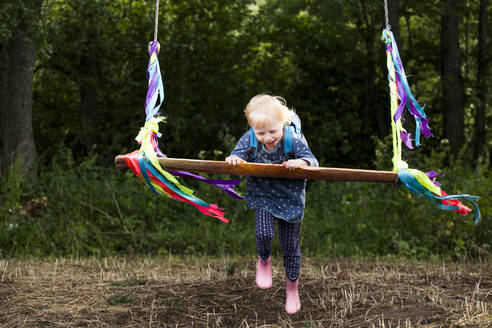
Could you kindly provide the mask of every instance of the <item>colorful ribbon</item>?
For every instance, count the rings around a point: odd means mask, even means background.
[[[206,215],[217,218],[227,223],[228,221],[224,216],[224,212],[215,204],[210,204],[194,196],[192,190],[180,184],[176,177],[180,176],[185,177],[190,177],[216,186],[222,189],[230,196],[239,199],[245,199],[232,188],[240,183],[240,180],[224,180],[208,179],[192,173],[187,172],[175,171],[168,172],[162,169],[159,163],[159,158],[168,157],[159,150],[158,139],[161,135],[159,132],[159,123],[164,121],[164,117],[159,116],[159,111],[164,99],[164,89],[158,59],[158,55],[160,47],[159,42],[155,41],[151,44],[149,51],[149,60],[147,72],[148,84],[148,90],[146,96],[145,105],[146,121],[136,138],[137,142],[141,145],[139,150],[125,155],[124,156],[125,161],[130,169],[135,173],[138,178],[145,182],[154,193],[160,194],[170,198],[189,203]]]
[[[441,185],[434,179],[441,175],[432,170],[426,173],[413,169],[409,169],[407,163],[402,160],[402,143],[406,145],[408,148],[413,149],[411,134],[406,132],[402,125],[401,118],[405,108],[411,113],[415,120],[416,125],[415,136],[415,145],[419,147],[421,134],[426,138],[433,136],[428,125],[428,121],[423,107],[418,104],[410,89],[394,37],[392,33],[389,29],[383,29],[382,38],[386,46],[387,63],[391,105],[393,149],[393,170],[397,172],[400,181],[414,194],[425,197],[433,201],[442,201],[434,203],[443,210],[452,210],[464,216],[472,210],[461,203],[458,199],[468,200],[473,206],[475,211],[475,226],[480,221],[480,211],[476,202],[480,197],[465,194],[457,195],[449,195],[440,188]]]

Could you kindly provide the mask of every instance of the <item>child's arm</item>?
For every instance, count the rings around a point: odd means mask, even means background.
[[[292,170],[296,168],[305,166],[309,166],[310,164],[309,162],[303,159],[292,159],[282,163],[282,166],[287,168],[288,170]]]
[[[295,135],[293,141],[293,151],[296,159],[288,160],[281,165],[287,168],[287,169],[292,170],[299,167],[306,166],[314,166],[316,167],[320,165],[317,160],[311,151],[308,145]]]
[[[248,152],[249,148],[249,131],[248,131],[240,138],[230,156],[226,157],[225,161],[226,161],[227,164],[232,165],[238,165],[239,163],[246,162]]]
[[[246,161],[238,156],[234,155],[231,155],[227,157],[226,156],[225,160],[227,164],[232,165],[239,165],[237,164],[242,163],[246,162]]]

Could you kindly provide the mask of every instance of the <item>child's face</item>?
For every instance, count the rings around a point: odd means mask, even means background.
[[[274,149],[278,142],[282,139],[283,135],[283,123],[279,120],[262,127],[264,128],[252,127],[259,141],[260,142],[265,145],[266,149],[270,151]]]

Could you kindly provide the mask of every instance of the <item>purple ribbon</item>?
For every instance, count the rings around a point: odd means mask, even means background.
[[[159,80],[158,82],[159,75],[157,71],[155,70],[153,75],[151,77],[150,75],[150,71],[149,71],[153,64],[150,62],[151,58],[154,53],[158,56],[158,43],[156,40],[154,43],[153,41],[151,48],[149,52],[149,60],[147,72],[147,78],[150,80],[146,96],[145,104],[147,119],[148,119],[149,114],[147,110],[148,109],[147,107],[152,97],[156,91],[158,86]],[[163,100],[164,99],[160,99],[161,104]],[[155,65],[157,65],[156,63],[157,61],[156,60]]]
[[[228,195],[237,199],[244,200],[244,197],[239,194],[232,188],[237,185],[240,184],[241,180],[231,180],[209,179],[193,173],[181,171],[168,171],[175,176],[190,177],[206,183],[214,185],[220,188]],[[159,80],[160,72],[157,61],[153,64],[149,60],[147,74],[147,76],[150,81],[147,92],[145,104],[147,117],[147,120],[149,115],[147,110],[152,111],[148,107],[149,103],[157,89],[159,87],[160,79]],[[158,144],[157,134],[153,132],[152,136],[154,143],[153,149],[159,158],[167,158],[167,156],[159,149]],[[149,51],[149,57],[151,58],[154,53],[158,56],[158,42],[154,40]],[[155,64],[156,68],[153,72],[152,76],[150,76],[151,73],[150,68]],[[161,104],[164,99],[160,99]]]
[[[411,136],[411,134],[406,132],[407,131],[400,131],[400,136],[402,141],[409,149],[413,149],[412,141]]]
[[[435,178],[439,176],[441,177],[446,175],[442,174],[439,174],[437,173],[433,170],[432,170],[425,173],[433,182],[436,186],[440,187],[441,185],[438,181],[434,180],[437,179]]]
[[[427,138],[433,136],[433,135],[430,131],[429,127],[428,126],[428,119],[426,118],[421,118],[421,126],[420,124],[422,134]]]
[[[390,41],[386,43],[387,51],[391,52],[397,69],[395,69],[395,77],[397,84],[397,90],[399,100],[400,98],[400,103],[396,112],[394,115],[393,119],[396,123],[401,117],[406,106],[414,117],[417,125],[415,141],[418,146],[420,142],[420,133],[426,138],[433,136],[428,126],[428,120],[425,116],[425,114],[417,109],[415,103],[416,101],[411,94],[409,96],[407,93],[408,82],[406,80],[405,72],[397,49],[392,47],[392,40],[387,40]],[[404,142],[407,147],[412,144],[412,139],[406,138]],[[392,54],[395,50],[396,54]],[[413,149],[413,146],[408,148]]]
[[[233,188],[235,186],[241,183],[240,179],[232,180],[209,179],[193,173],[182,171],[168,171],[175,176],[188,177],[196,179],[209,184],[212,184],[222,189],[228,195],[232,197],[240,200],[244,200],[244,197],[238,194]]]

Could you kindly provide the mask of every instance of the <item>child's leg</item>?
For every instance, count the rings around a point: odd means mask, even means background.
[[[274,228],[275,218],[268,212],[259,208],[255,213],[256,229],[256,245],[259,256],[262,260],[267,260],[270,256],[273,240],[275,236],[275,232]]]
[[[285,309],[288,314],[293,314],[300,310],[301,306],[298,290],[298,282],[301,260],[301,254],[299,244],[300,223],[289,223],[283,220],[278,220],[279,224],[279,237],[282,249],[284,264],[286,275],[286,298]]]
[[[299,242],[300,230],[301,222],[294,223],[290,223],[280,219],[278,220],[279,230],[279,238],[282,250],[283,257],[284,263],[284,268],[287,276],[289,280],[293,282],[297,280],[299,275],[300,268],[301,262],[301,254]]]
[[[275,235],[274,226],[275,218],[269,213],[261,209],[256,211],[255,215],[256,219],[256,243],[259,256],[257,264],[256,283],[259,288],[266,289],[270,288],[272,284],[271,261],[270,257],[273,239]]]

